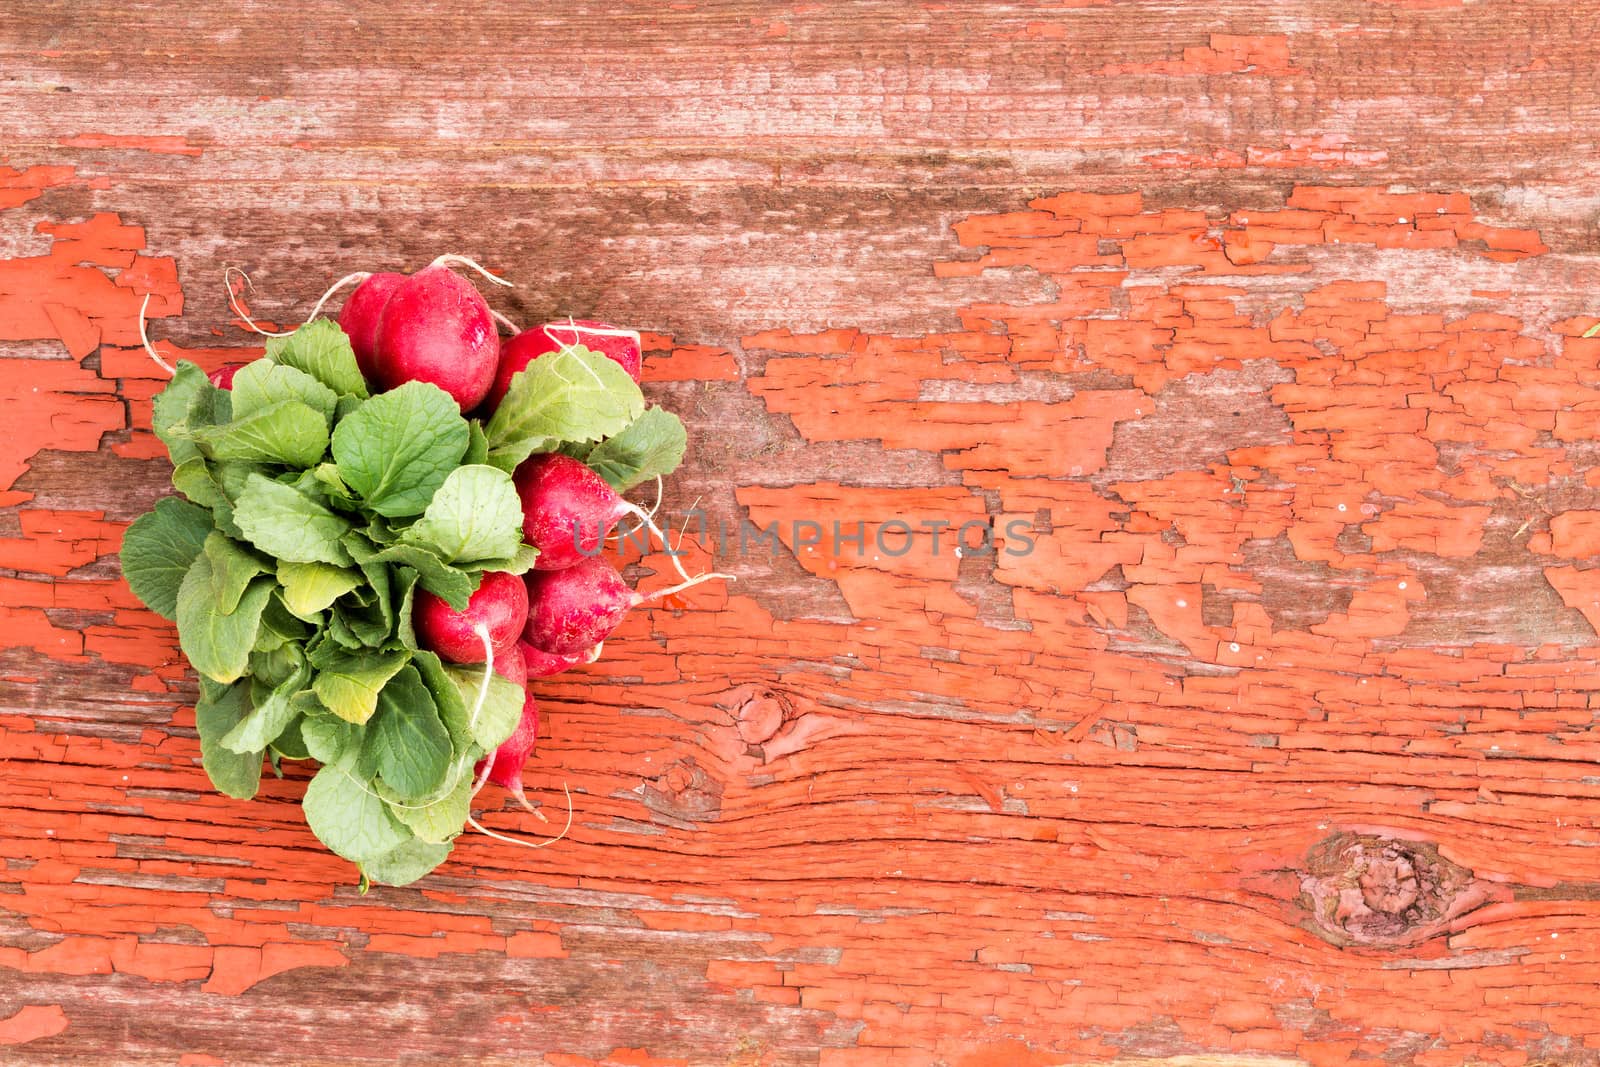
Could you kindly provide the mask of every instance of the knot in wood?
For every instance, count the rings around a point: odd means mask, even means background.
[[[1311,914],[1310,929],[1326,940],[1342,946],[1396,947],[1414,944],[1444,932],[1449,919],[1481,901],[1472,872],[1442,857],[1434,844],[1378,835],[1342,833],[1332,835],[1312,850],[1301,883],[1302,902]]]
[[[763,690],[752,695],[739,706],[736,712],[738,734],[748,744],[757,745],[766,742],[776,735],[788,717],[788,708],[781,698],[773,692]]]
[[[720,817],[723,792],[723,783],[710,774],[691,756],[672,762],[655,780],[644,783],[641,790],[645,805],[663,821],[682,826],[715,820]]]

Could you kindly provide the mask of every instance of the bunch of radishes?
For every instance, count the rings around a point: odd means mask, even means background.
[[[523,507],[525,542],[539,551],[527,582],[505,572],[487,572],[465,611],[456,611],[433,593],[419,596],[416,619],[419,640],[447,661],[469,663],[483,659],[475,629],[485,627],[494,651],[495,671],[526,689],[527,679],[550,676],[599,657],[603,641],[631,608],[649,599],[631,590],[599,550],[616,522],[632,513],[648,524],[650,519],[622,498],[591,467],[560,453],[534,455],[515,468],[515,482]],[[387,389],[412,381],[429,381],[451,395],[465,412],[476,410],[488,421],[509,393],[514,377],[541,356],[581,345],[608,357],[639,383],[643,355],[639,333],[592,320],[557,321],[517,333],[502,346],[489,304],[472,284],[440,262],[414,274],[376,273],[363,278],[338,315],[364,376]],[[526,806],[521,771],[536,742],[539,720],[536,698],[528,690],[519,729],[495,751],[488,780],[508,789]]]
[[[330,848],[361,866],[364,878],[400,884],[436,867],[471,814],[471,799],[487,780],[509,789],[527,807],[520,775],[538,733],[539,714],[527,682],[597,659],[604,640],[632,607],[720,575],[688,576],[672,556],[683,582],[648,597],[631,590],[602,552],[615,525],[630,515],[661,537],[650,516],[618,494],[677,467],[686,441],[679,420],[642,402],[639,334],[585,319],[549,323],[500,342],[495,314],[476,287],[450,267],[459,262],[508,284],[462,257],[446,256],[414,274],[356,274],[335,285],[359,282],[334,324],[316,319],[290,334],[271,334],[263,359],[203,376],[184,362],[156,402],[154,427],[173,455],[175,484],[189,501],[167,500],[127,531],[122,558],[130,586],[150,606],[178,623],[181,646],[203,677],[197,720],[206,768],[220,790],[253,796],[264,756],[321,762],[304,799],[308,823]]]

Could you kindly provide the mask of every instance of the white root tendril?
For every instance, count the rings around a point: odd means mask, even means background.
[[[655,478],[656,484],[656,499],[648,514],[652,520],[662,506],[664,486],[662,476],[658,474]],[[619,544],[625,536],[630,536],[639,529],[643,528],[641,524],[629,530],[625,534],[619,529],[613,529],[607,537],[607,544],[615,541]]]
[[[428,265],[432,267],[457,263],[466,266],[482,275],[493,283],[507,287],[514,287],[514,283],[502,277],[491,272],[473,260],[468,257],[457,254],[448,253],[439,256]]]
[[[267,330],[257,324],[239,302],[238,294],[231,283],[231,276],[236,273],[243,279],[245,289],[253,292],[254,286],[248,275],[241,268],[230,266],[224,269],[224,281],[228,294],[229,304],[236,315],[246,323],[248,329],[262,336],[275,337],[290,336],[293,331],[284,332]]]
[[[698,504],[703,497],[698,495],[685,514],[683,525],[679,529],[677,539],[673,546],[673,552],[680,552],[681,548],[682,542],[687,533],[688,517],[694,513]],[[656,477],[660,482],[660,475]]]
[[[566,324],[548,322],[543,328],[546,337],[554,343],[563,346],[563,351],[579,344],[584,335],[597,336],[624,337],[632,339],[634,343],[642,348],[642,339],[639,331],[620,328],[579,325],[570,314]],[[571,334],[574,339],[568,343],[564,341],[552,330]]]
[[[474,632],[482,644],[486,654],[486,659],[477,697],[472,711],[469,717],[468,733],[473,729],[485,703],[494,676],[494,652],[487,628],[482,622],[474,626]],[[494,752],[487,752],[484,758],[483,767],[471,790],[471,796],[476,797],[486,784],[494,762]]]
[[[720,579],[730,582],[737,581],[737,576],[733,574],[714,572],[699,575],[677,585],[642,596],[635,602],[640,605],[676,594],[694,586],[713,579]]]
[[[228,281],[235,272],[243,279],[245,287],[250,291],[254,291],[253,283],[242,269],[230,266],[224,270],[225,286],[228,290],[230,306],[237,316],[243,320],[252,331],[264,336],[283,337],[292,335],[295,331],[269,331],[259,326],[243,308],[233,287]],[[306,321],[311,322],[321,313],[328,300],[343,287],[353,282],[361,282],[372,276],[371,272],[362,271],[349,274],[333,283],[317,301]]]
[[[146,328],[146,312],[151,295],[147,291],[142,301],[138,321],[141,343],[151,359],[171,376],[175,376],[175,369],[162,358],[156,351],[149,340]]]
[[[567,817],[565,825],[561,831],[553,837],[537,842],[532,842],[496,832],[487,828],[469,813],[467,823],[485,835],[503,842],[530,848],[543,848],[555,843],[564,838],[570,830],[573,819],[573,806],[569,787],[564,781],[563,787],[567,803]]]
[[[545,335],[551,342],[561,346],[558,354],[568,353],[580,345],[584,336],[606,336],[631,338],[636,346],[642,350],[642,338],[638,331],[634,330],[579,325],[570,314],[566,324],[556,323],[547,323],[542,328]],[[598,374],[586,364],[582,365],[597,384],[601,384]],[[565,342],[555,334],[558,332],[571,333],[573,340]]]
[[[316,304],[307,319],[308,323],[316,318],[321,312],[325,304],[339,289],[353,281],[359,283],[371,277],[371,272],[362,271],[349,274],[335,282],[323,295]]]
[[[683,567],[680,557],[673,549],[668,540],[666,535],[654,522],[650,515],[637,506],[624,501],[628,514],[638,519],[641,525],[647,528],[659,539],[668,558],[679,575],[685,581],[692,581],[691,577]]]
[[[522,331],[516,324],[506,316],[499,312],[491,309],[491,315],[496,321],[510,330],[513,335],[520,334]]]

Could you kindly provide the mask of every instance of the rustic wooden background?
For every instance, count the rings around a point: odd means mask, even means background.
[[[1600,746],[1594,734],[1600,618],[1600,340],[1578,339],[1600,310],[1600,4],[1583,0],[1027,0],[924,3],[112,3],[0,2],[0,916],[0,1061],[32,1064],[475,1063],[1025,1067],[1065,1063],[1600,1064]],[[528,776],[547,811],[575,807],[571,838],[537,853],[469,837],[435,877],[363,896],[300,820],[296,779],[237,804],[206,788],[175,634],[119,582],[119,532],[168,488],[168,466],[147,425],[160,374],[134,347],[144,293],[163,349],[212,367],[253,345],[224,304],[223,268],[249,270],[257,315],[293,323],[334,276],[416,266],[446,250],[476,255],[519,282],[492,300],[512,318],[594,313],[649,330],[648,391],[689,423],[694,448],[665,501],[734,522],[1029,519],[1041,530],[1031,556],[957,557],[925,536],[902,558],[782,546],[775,555],[696,552],[740,581],[631,618],[598,665],[540,686],[548,725]],[[490,824],[532,834],[548,828],[507,805]]]

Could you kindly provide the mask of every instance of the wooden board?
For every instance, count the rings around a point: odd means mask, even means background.
[[[518,1063],[592,1065],[1499,1064],[1600,1064],[1600,746],[1594,735],[1600,615],[1600,340],[1580,337],[1596,320],[1600,4],[1535,0],[821,3],[127,4],[10,4],[0,31],[0,560],[0,1060],[27,1064]],[[224,267],[249,270],[256,316],[293,324],[331,280],[353,269],[414,268],[443,251],[471,253],[518,281],[494,303],[516,321],[594,313],[648,330],[647,390],[688,422],[694,447],[662,505],[678,521],[695,504],[734,537],[690,536],[688,565],[735,571],[738,583],[632,616],[596,665],[540,686],[547,731],[527,777],[558,826],[571,788],[572,834],[536,852],[474,836],[419,886],[357,894],[349,866],[320,848],[299,818],[300,773],[239,804],[211,793],[197,761],[191,682],[171,631],[121,584],[115,552],[124,526],[168,489],[168,465],[147,427],[162,374],[137,348],[144,295],[159,350],[212,367],[253,351],[224,297]],[[552,830],[495,795],[486,820],[504,832]],[[952,529],[997,527],[999,552],[955,554]],[[669,581],[659,552],[632,571],[647,589]],[[739,524],[778,531],[775,546],[739,546]]]

